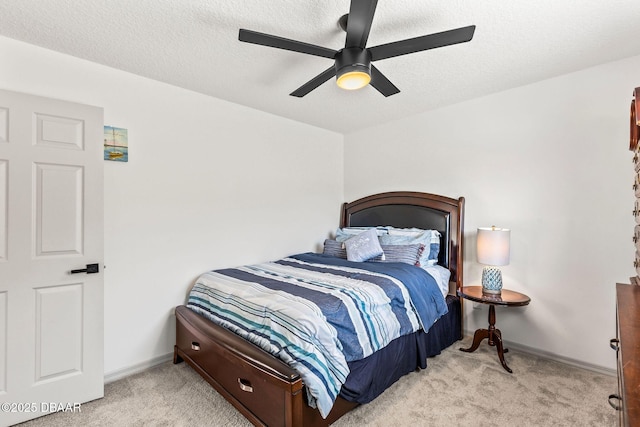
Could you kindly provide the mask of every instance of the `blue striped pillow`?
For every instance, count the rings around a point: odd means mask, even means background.
[[[381,245],[384,252],[384,259],[380,260],[383,262],[397,262],[420,266],[420,259],[425,248],[424,244],[416,243],[417,244],[401,245]]]
[[[345,259],[347,258],[346,251],[343,247],[343,243],[335,240],[326,239],[324,242],[323,254],[340,258]]]

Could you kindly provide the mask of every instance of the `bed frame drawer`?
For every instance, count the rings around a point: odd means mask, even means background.
[[[190,322],[198,319],[190,319],[192,312],[185,307],[177,307],[176,312],[176,354],[195,368],[194,364],[207,373],[207,380],[231,403],[242,412],[256,425],[281,426],[292,425],[292,420],[288,420],[285,408],[301,404],[302,381],[297,373],[276,358],[264,360],[264,354],[253,355],[251,351],[258,348],[247,342],[247,348],[229,347],[216,335],[218,326],[211,323],[204,331],[201,325],[195,325]],[[183,308],[189,312],[181,312]]]
[[[189,347],[185,353],[212,376],[229,393],[264,423],[269,426],[284,425],[284,413],[274,413],[274,409],[280,409],[284,408],[285,391],[276,385],[267,382],[264,375],[251,365],[243,364],[236,358],[219,348],[208,338],[192,332],[186,327],[178,342]]]

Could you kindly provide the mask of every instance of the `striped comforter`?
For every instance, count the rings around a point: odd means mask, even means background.
[[[448,308],[434,279],[422,269],[411,265],[396,263],[357,263],[320,254],[306,253],[273,262],[213,271],[203,274],[196,282],[189,296],[188,307],[216,323],[229,329],[279,358],[299,372],[306,386],[309,403],[318,408],[322,416],[326,418],[349,372],[347,362],[365,358],[400,336],[414,332],[420,328],[427,330]]]

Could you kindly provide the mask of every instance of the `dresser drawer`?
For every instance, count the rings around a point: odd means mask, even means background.
[[[618,394],[620,400],[619,404],[621,408],[622,426],[640,426],[640,315],[638,309],[640,305],[640,286],[617,284],[616,289],[618,350],[617,355],[617,362],[619,385],[620,390]]]
[[[191,328],[188,323],[178,322],[176,326],[176,345],[186,356],[190,358],[209,374],[222,388],[265,425],[272,426],[286,425],[285,414],[283,410],[287,396],[287,388],[291,390],[291,385],[284,381],[279,381],[256,367],[239,358],[230,351],[212,340],[195,328]]]

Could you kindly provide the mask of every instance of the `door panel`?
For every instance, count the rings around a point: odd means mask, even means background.
[[[34,163],[34,172],[35,192],[36,197],[33,216],[35,222],[34,226],[36,234],[35,256],[75,254],[82,254],[82,243],[84,239],[82,235],[83,201],[83,167],[74,165],[59,165]]]
[[[0,317],[0,393],[6,393],[6,380],[7,374],[6,370],[7,366],[6,360],[7,348],[7,321],[6,317],[7,309],[7,292],[0,292],[0,313],[4,313],[6,315]]]
[[[102,263],[103,259],[103,112],[101,108],[0,90],[0,403],[35,403],[36,412],[9,412],[0,414],[0,426],[16,424],[48,413],[47,408],[57,406],[40,404],[76,404],[102,397],[104,388],[103,347],[103,319],[104,307]],[[71,270],[81,269],[94,262],[101,266],[98,274],[70,274]]]
[[[8,208],[8,161],[0,159],[0,262],[6,261],[7,257],[8,235],[8,214],[7,216]]]
[[[72,284],[36,289],[36,349],[35,353],[36,381],[50,380],[56,377],[75,374],[82,372],[82,332],[83,328],[82,309],[82,298],[83,288],[82,284]]]
[[[6,143],[8,140],[8,110],[9,109],[0,107],[0,143]]]
[[[35,119],[36,129],[34,133],[36,136],[35,144],[68,149],[82,150],[84,147],[84,141],[83,122],[77,119],[68,117],[58,117],[41,114],[36,114]]]

